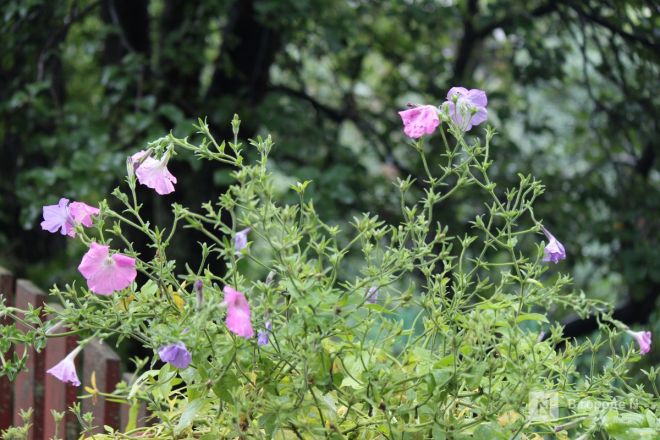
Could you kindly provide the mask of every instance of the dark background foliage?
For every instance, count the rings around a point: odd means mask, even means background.
[[[420,164],[409,152],[397,112],[409,102],[440,104],[451,85],[487,90],[491,123],[499,133],[492,150],[494,179],[501,190],[517,181],[517,173],[534,173],[548,188],[538,205],[537,215],[567,247],[569,257],[559,269],[574,274],[577,286],[588,295],[617,303],[617,317],[635,328],[650,328],[659,338],[658,297],[660,290],[660,251],[658,245],[660,187],[657,107],[660,5],[652,0],[465,1],[229,0],[87,0],[73,1],[3,0],[0,9],[0,146],[0,263],[45,285],[73,278],[82,249],[64,238],[40,230],[41,206],[65,197],[94,203],[105,197],[123,179],[126,156],[170,130],[185,136],[198,116],[206,117],[220,138],[230,138],[229,120],[234,113],[241,114],[243,137],[271,132],[277,144],[273,157],[273,170],[284,188],[296,180],[312,179],[311,194],[325,219],[339,223],[366,209],[395,222],[398,202],[392,178],[409,173],[421,178]],[[195,208],[229,182],[227,170],[215,170],[181,155],[170,164],[179,181],[175,195],[157,199],[149,190],[141,194],[156,223],[166,222],[170,202],[179,201]],[[438,218],[458,232],[469,229],[469,217],[482,208],[467,192],[438,212]],[[565,317],[567,335],[586,335],[596,327],[596,320]],[[176,252],[177,258],[193,258],[197,250],[182,239]],[[428,145],[433,154],[443,152],[437,139]]]

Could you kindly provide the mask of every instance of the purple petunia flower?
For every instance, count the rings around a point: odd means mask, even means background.
[[[448,91],[446,104],[448,107],[449,115],[455,124],[464,131],[470,131],[472,127],[487,121],[488,113],[486,108],[487,104],[487,97],[484,91],[477,89],[472,89],[468,90],[462,87],[453,87]]]
[[[179,342],[161,347],[158,351],[159,356],[162,361],[169,363],[175,367],[182,369],[187,368],[191,362],[191,355],[183,342],[179,341]]]
[[[643,355],[649,353],[651,348],[652,338],[652,333],[649,331],[644,331],[636,332],[629,330],[626,332],[631,335],[635,339],[639,345],[640,349],[640,353]]]
[[[61,361],[46,372],[49,373],[61,381],[78,387],[81,384],[76,371],[75,358],[82,349],[82,345],[72,351]]]
[[[41,228],[55,234],[59,229],[62,235],[66,235],[73,236],[74,232],[74,228],[73,219],[70,214],[69,204],[69,200],[65,198],[61,198],[57,205],[48,205],[43,207],[43,217],[44,219],[41,223]]]
[[[57,205],[47,205],[43,207],[43,220],[41,224],[42,229],[54,233],[59,230],[62,235],[75,236],[75,225],[79,223],[87,227],[92,226],[92,216],[96,215],[100,212],[98,208],[93,207],[81,202],[73,202],[69,205],[69,200],[65,198],[61,198]]]
[[[404,133],[409,137],[415,139],[422,137],[425,134],[432,134],[439,125],[440,121],[437,108],[431,105],[423,105],[399,112],[399,114],[404,124]]]
[[[564,260],[566,258],[566,254],[564,246],[543,226],[541,226],[542,231],[545,235],[549,241],[544,250],[544,256],[543,261],[548,262],[558,263],[560,260]]]
[[[236,233],[234,240],[234,244],[236,255],[240,255],[242,250],[246,248],[248,243],[248,234],[252,229],[248,227]]]
[[[265,330],[258,333],[258,337],[257,341],[258,345],[263,346],[268,344],[269,342],[269,334],[272,330],[272,323],[269,319],[264,323]]]

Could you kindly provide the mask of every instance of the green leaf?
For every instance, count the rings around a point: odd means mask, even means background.
[[[526,314],[522,314],[517,317],[516,322],[518,323],[526,321],[536,321],[545,322],[545,323],[549,322],[546,316],[542,314],[538,313],[528,313]]]
[[[199,412],[203,409],[207,401],[203,399],[196,399],[188,404],[184,410],[174,431],[177,435],[190,426],[196,417]]]

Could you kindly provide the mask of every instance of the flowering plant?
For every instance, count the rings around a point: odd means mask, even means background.
[[[625,375],[641,354],[632,344],[623,343],[626,331],[639,341],[642,355],[650,349],[651,334],[633,332],[611,317],[611,307],[572,290],[570,277],[558,273],[555,264],[567,257],[565,248],[534,215],[533,202],[544,193],[541,182],[521,174],[518,187],[500,191],[488,176],[493,130],[487,127],[484,140],[467,134],[487,119],[485,92],[453,87],[442,106],[416,106],[401,113],[405,131],[426,172],[424,180],[398,179],[402,222],[391,225],[368,213],[352,219],[350,232],[324,222],[304,193],[310,182],[298,182],[290,188],[299,198],[298,204],[282,204],[269,167],[271,137],[250,140],[248,150],[238,139],[239,119],[233,118],[234,141],[218,143],[203,120],[198,121],[199,145],[171,134],[156,140],[127,160],[126,188],[112,191],[122,208],[113,210],[106,200],[79,221],[64,204],[44,208],[45,230],[71,235],[89,247],[79,268],[87,283],[52,288],[64,309],[46,308],[51,320],[84,337],[135,339],[153,352],[151,360],[137,362],[136,380],[121,386],[111,396],[133,405],[146,404],[157,423],[147,428],[128,427],[124,435],[145,438],[321,438],[539,438],[551,434],[569,437],[653,438],[658,425],[656,393],[626,386]],[[234,183],[225,193],[196,210],[173,203],[170,227],[155,227],[144,216],[135,189],[140,183],[164,196],[176,190],[177,181],[167,168],[169,159],[186,152],[233,168]],[[470,221],[474,234],[458,237],[434,219],[434,212],[447,206],[450,197],[467,190],[482,192],[488,201]],[[551,324],[551,310],[599,314],[602,338],[581,343],[563,338],[560,324]],[[169,244],[182,227],[198,231],[208,239],[199,243],[201,262],[196,268],[168,257]],[[30,341],[42,348],[44,338],[59,335],[16,308],[3,307],[1,313],[30,323],[34,330],[25,334],[5,331],[11,343]],[[540,415],[529,397],[541,391],[560,395],[558,411]],[[74,352],[50,371],[76,386]],[[423,146],[437,130],[446,150],[441,157],[427,158]],[[147,236],[150,250],[139,252],[124,232],[127,227]],[[604,350],[611,359],[601,370],[579,370],[580,362],[593,360]],[[646,373],[655,382],[655,370]]]

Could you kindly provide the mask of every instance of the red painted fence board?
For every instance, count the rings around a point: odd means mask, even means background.
[[[97,389],[102,392],[111,393],[115,389],[117,384],[121,381],[120,360],[116,353],[105,344],[96,340],[94,340],[87,345],[83,351],[83,386],[91,386],[91,374],[95,372]],[[92,432],[97,433],[103,432],[103,425],[107,425],[120,430],[120,405],[114,402],[110,402],[100,396],[95,403],[91,398],[83,401],[83,412],[91,412],[94,417],[94,423],[98,428]]]
[[[13,400],[12,385],[7,377],[4,376],[0,378],[0,430],[6,429],[13,424]],[[0,267],[0,299],[4,299],[5,306],[14,306],[14,279],[11,273]],[[12,321],[8,317],[0,320],[0,325],[8,324]],[[12,355],[12,350],[5,354],[9,359]]]
[[[20,373],[15,381],[14,408],[14,425],[21,425],[20,411],[33,407],[33,426],[28,435],[28,440],[43,440],[44,404],[45,351],[37,352],[33,348],[27,347],[28,356],[27,365],[27,370]],[[27,309],[30,304],[35,308],[43,308],[46,298],[45,294],[29,281],[20,279],[16,282],[15,297],[16,308]],[[17,348],[21,354],[27,348],[22,346]],[[21,323],[16,326],[22,330],[27,330]]]

